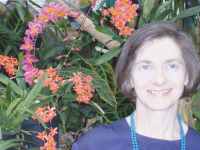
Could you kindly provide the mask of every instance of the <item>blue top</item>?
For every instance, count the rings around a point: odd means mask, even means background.
[[[125,119],[121,119],[109,125],[102,125],[95,128],[91,130],[86,134],[81,137],[77,142],[73,144],[72,149],[73,150],[132,150],[131,143],[131,138],[129,126]],[[180,140],[172,140],[174,141],[158,139],[148,137],[138,134],[136,134],[138,141],[140,149],[141,150],[179,150],[180,148]],[[193,129],[189,127],[189,129],[186,135],[186,150],[200,150],[200,134],[196,131]]]

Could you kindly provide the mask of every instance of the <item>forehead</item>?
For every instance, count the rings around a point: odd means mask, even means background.
[[[173,59],[183,60],[182,53],[180,48],[173,39],[172,39],[168,37],[162,37],[164,38],[160,38],[145,42],[137,51],[136,56],[135,62],[136,60],[136,62],[144,60],[159,62],[161,62]]]

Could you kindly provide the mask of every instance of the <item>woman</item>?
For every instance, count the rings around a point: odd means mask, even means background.
[[[123,94],[132,100],[136,99],[136,110],[129,116],[125,118],[108,125],[100,126],[90,131],[79,139],[72,147],[73,150],[155,150],[200,150],[200,135],[193,129],[184,123],[178,112],[178,107],[182,97],[192,93],[196,90],[199,81],[200,63],[197,53],[194,48],[192,41],[186,36],[186,34],[176,28],[175,25],[165,22],[146,25],[145,27],[139,29],[128,39],[123,48],[116,67],[116,73],[118,84]]]

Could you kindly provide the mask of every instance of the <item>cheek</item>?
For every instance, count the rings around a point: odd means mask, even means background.
[[[145,75],[146,76],[142,75],[136,74],[133,76],[133,78],[132,82],[133,80],[134,89],[136,93],[137,97],[141,97],[142,95],[142,97],[146,95],[146,90],[150,88],[151,88],[151,84],[150,82],[151,78],[150,77]]]
[[[184,71],[180,71],[178,72],[167,74],[166,73],[167,79],[168,81],[175,84],[175,85],[180,86],[184,86],[184,83],[186,79],[186,76]]]
[[[140,86],[138,87],[143,86],[145,86],[151,82],[155,75],[156,74],[152,71],[150,71],[143,73],[144,72],[135,71],[133,74],[133,79],[135,87],[136,86]]]

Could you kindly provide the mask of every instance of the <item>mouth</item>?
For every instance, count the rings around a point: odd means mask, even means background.
[[[170,93],[172,89],[162,89],[158,90],[148,90],[146,91],[152,95],[163,96],[164,96]]]

